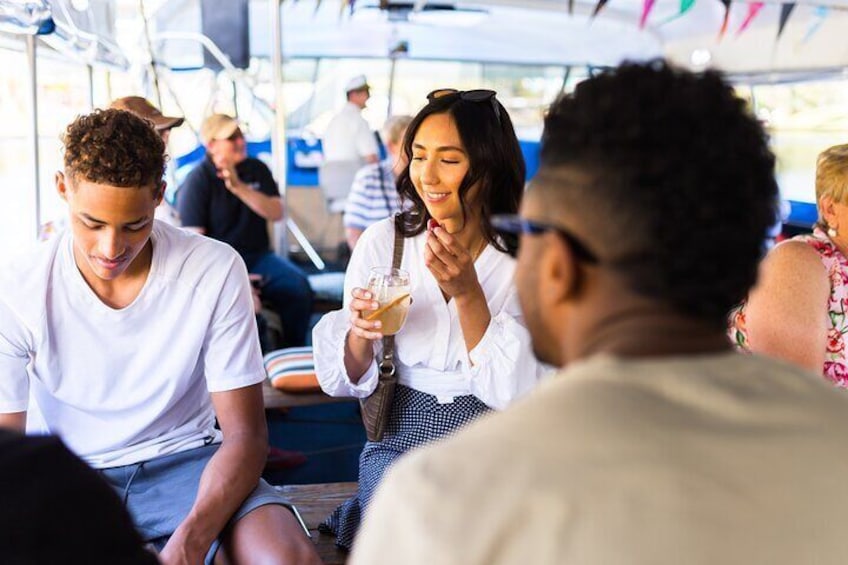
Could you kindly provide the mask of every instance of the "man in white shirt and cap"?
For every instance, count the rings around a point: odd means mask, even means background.
[[[319,173],[319,181],[327,199],[330,211],[342,211],[356,171],[365,164],[378,162],[379,150],[376,137],[361,113],[370,97],[370,88],[364,75],[357,75],[349,80],[345,87],[347,101],[343,108],[330,121],[322,139],[322,148],[324,160]]]

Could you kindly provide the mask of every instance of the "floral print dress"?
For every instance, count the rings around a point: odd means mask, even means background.
[[[828,274],[831,289],[828,304],[828,313],[830,324],[828,331],[827,347],[823,369],[824,376],[835,385],[839,387],[848,388],[848,357],[846,357],[846,335],[848,331],[848,259],[836,247],[820,227],[816,227],[812,234],[796,236],[792,241],[801,241],[808,244],[816,250]],[[740,351],[750,352],[745,315],[746,302],[742,304],[731,312],[729,322],[729,336]]]

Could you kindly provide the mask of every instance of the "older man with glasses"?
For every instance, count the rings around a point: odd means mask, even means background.
[[[312,291],[304,272],[292,262],[279,256],[271,250],[267,226],[267,221],[277,221],[283,218],[283,205],[277,184],[267,166],[261,161],[247,155],[247,144],[237,120],[225,114],[213,114],[204,121],[200,130],[201,140],[206,149],[206,156],[188,175],[178,191],[177,205],[183,226],[229,244],[242,256],[250,273],[260,275],[261,292],[263,299],[270,302],[283,323],[283,346],[299,346],[305,344],[312,310]]]

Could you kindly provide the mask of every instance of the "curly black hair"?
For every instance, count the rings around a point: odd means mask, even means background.
[[[433,114],[449,114],[453,119],[469,159],[469,170],[462,182],[459,191],[460,202],[467,218],[470,205],[480,206],[480,228],[487,242],[500,251],[515,252],[515,240],[497,236],[489,218],[494,214],[517,213],[523,193],[526,167],[512,122],[505,108],[496,99],[492,100],[499,110],[497,115],[489,100],[484,103],[465,100],[457,93],[432,99],[413,119],[406,131],[402,150],[410,163],[412,159],[412,145],[418,130],[425,119]],[[401,231],[405,237],[412,237],[424,231],[430,216],[413,183],[407,165],[397,178],[397,189],[402,199],[411,203],[411,208],[403,212]],[[466,200],[467,193],[478,182],[480,186],[476,201],[471,203]]]
[[[728,310],[742,300],[755,281],[768,229],[777,221],[778,188],[774,176],[775,159],[763,128],[718,71],[693,73],[657,60],[643,64],[627,63],[580,83],[573,93],[561,97],[549,108],[542,137],[540,187],[559,207],[566,206],[584,221],[587,241],[596,247],[602,262],[617,270],[635,292],[667,304],[678,312],[722,327]],[[549,181],[566,170],[582,172],[590,181],[585,184]]]
[[[127,111],[114,109],[105,109],[78,116],[67,128],[62,137],[64,148],[64,165],[66,174],[92,182],[120,187],[145,188],[159,189],[163,178],[166,160],[164,142],[154,128],[152,123]]]

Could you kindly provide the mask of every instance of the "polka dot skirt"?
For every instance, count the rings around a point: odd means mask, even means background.
[[[443,437],[490,410],[483,402],[471,395],[456,397],[452,403],[439,404],[434,396],[398,384],[395,393],[394,404],[390,413],[384,438],[381,442],[367,442],[360,456],[358,494],[344,502],[319,526],[320,532],[336,534],[336,545],[349,550],[360,523],[361,516],[371,499],[384,473],[398,457],[410,450]]]

